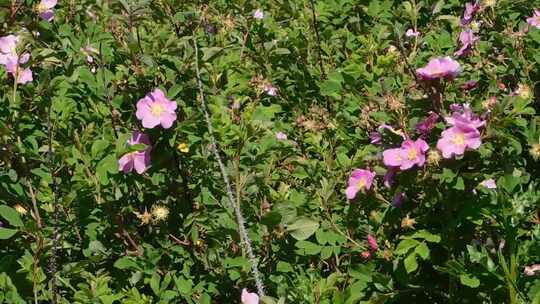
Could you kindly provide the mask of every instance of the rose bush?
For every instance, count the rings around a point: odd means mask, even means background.
[[[414,0],[246,1],[236,0],[196,1],[162,0],[102,1],[0,0],[0,303],[522,303],[540,303],[540,99],[540,2],[515,0],[457,1]]]

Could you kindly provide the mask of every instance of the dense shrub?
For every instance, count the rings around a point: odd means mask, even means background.
[[[449,1],[339,0],[287,0],[277,1],[87,0],[0,0],[0,303],[258,303],[299,303],[540,303],[540,136],[539,117],[540,10],[540,2],[519,0]]]

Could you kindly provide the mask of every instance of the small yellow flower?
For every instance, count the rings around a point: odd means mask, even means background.
[[[154,219],[155,222],[163,221],[166,220],[169,214],[169,210],[167,207],[163,206],[154,206],[152,209],[152,215]]]
[[[28,211],[21,205],[20,204],[16,204],[14,207],[15,211],[22,215],[26,215]]]
[[[189,152],[189,148],[187,144],[185,143],[179,143],[177,147],[178,150],[183,153],[187,153]]]

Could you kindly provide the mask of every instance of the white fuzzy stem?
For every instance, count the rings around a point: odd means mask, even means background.
[[[245,225],[246,222],[239,205],[235,204],[236,200],[223,162],[221,158],[215,137],[211,121],[204,94],[203,86],[200,75],[198,56],[198,49],[196,35],[194,32],[193,38],[195,54],[195,64],[198,88],[199,89],[201,102],[210,138],[212,151],[218,163],[225,186],[229,204],[229,207],[234,210],[235,216],[248,258],[251,264],[251,269],[256,285],[258,294],[261,299],[264,295],[264,287],[261,279],[261,275],[258,269],[258,263],[253,250],[252,243],[248,235]]]

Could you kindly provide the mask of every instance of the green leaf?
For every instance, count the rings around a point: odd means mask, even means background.
[[[439,243],[441,239],[442,238],[438,235],[433,234],[425,230],[419,230],[411,236],[412,238],[423,239],[429,242]]]
[[[409,273],[414,272],[418,267],[418,266],[415,253],[411,253],[405,258],[404,263],[405,268],[408,274]]]
[[[472,275],[468,274],[461,274],[460,277],[460,282],[464,285],[473,288],[477,288],[480,284],[480,283],[479,279]]]
[[[17,227],[21,227],[24,225],[19,215],[16,210],[6,205],[0,205],[0,216],[1,216],[8,221],[10,225]]]
[[[394,254],[399,255],[403,255],[407,253],[408,251],[414,247],[416,247],[420,242],[416,240],[412,239],[405,239],[401,241],[400,242],[394,252]]]
[[[0,239],[4,239],[3,240],[11,238],[18,230],[5,228],[0,228]]]
[[[423,259],[426,260],[429,258],[430,252],[430,251],[426,243],[422,242],[416,247],[414,252]]]
[[[297,240],[305,240],[315,233],[319,227],[319,222],[309,218],[305,217],[301,217],[291,224],[287,226],[287,229],[292,236]]]
[[[128,269],[130,268],[139,269],[139,267],[135,261],[132,258],[128,257],[122,257],[115,261],[115,262],[113,266],[116,268],[121,269]]]

